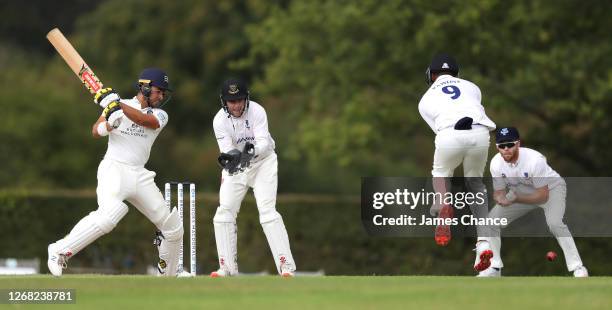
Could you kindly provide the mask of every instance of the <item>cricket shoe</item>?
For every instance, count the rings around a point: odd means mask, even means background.
[[[286,257],[285,255],[281,255],[279,259],[280,263],[280,275],[283,277],[294,277],[295,275],[295,267],[292,263],[288,262]]]
[[[224,268],[221,268],[216,271],[211,272],[210,276],[211,278],[215,278],[226,277],[234,276],[238,273],[232,273],[228,271],[228,270]]]
[[[488,241],[482,240],[477,242],[476,247],[476,262],[474,266],[474,269],[479,272],[483,271],[489,268],[491,264],[491,258],[493,257],[493,253],[491,249]]]
[[[576,277],[589,277],[588,271],[585,266],[581,266],[579,267],[573,271],[573,276]]]
[[[285,278],[294,277],[295,275],[295,273],[294,268],[292,268],[283,264],[280,269],[281,269],[281,271],[280,275]]]
[[[286,278],[290,278],[295,276],[295,273],[292,271],[282,271],[281,274],[282,277]]]
[[[435,229],[435,243],[441,246],[447,246],[451,239],[451,231],[449,225],[438,225]],[[445,204],[440,210],[438,218],[446,219],[447,218],[453,218],[454,214],[453,209],[451,205]]]
[[[490,267],[480,272],[479,273],[476,277],[501,277],[501,268]]]
[[[184,271],[178,272],[177,273],[176,277],[179,278],[185,278],[194,277],[194,275],[189,272],[182,270]]]
[[[50,244],[48,247],[48,259],[47,264],[49,270],[53,276],[58,277],[62,275],[63,269],[67,269],[67,259],[65,255],[58,253],[55,249],[54,244]]]

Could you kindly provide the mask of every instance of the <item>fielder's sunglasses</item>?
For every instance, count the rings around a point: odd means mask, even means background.
[[[516,141],[512,142],[502,143],[496,144],[498,148],[502,149],[511,148],[515,146],[517,142],[518,141]]]

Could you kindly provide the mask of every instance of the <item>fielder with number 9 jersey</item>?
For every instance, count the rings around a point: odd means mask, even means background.
[[[495,129],[495,123],[488,118],[481,102],[481,92],[478,86],[467,80],[458,78],[459,68],[456,61],[452,56],[445,54],[439,54],[434,56],[426,72],[427,82],[430,86],[419,102],[418,109],[423,118],[436,135],[435,140],[435,149],[432,172],[434,190],[438,193],[442,193],[442,198],[450,189],[449,178],[453,176],[455,169],[462,163],[467,189],[475,194],[482,193],[486,198],[486,189],[482,181],[484,170],[486,165],[489,145],[489,132]],[[477,256],[474,267],[477,271],[488,268],[491,251],[483,239],[481,244],[477,244]],[[434,201],[429,213],[443,217],[453,217],[453,206],[445,204],[441,201]],[[436,244],[445,245],[450,241],[450,226],[441,225],[436,227],[435,236]],[[486,218],[488,211],[488,206],[485,198],[485,203],[469,205],[473,215],[478,218]],[[478,227],[477,232],[479,236],[483,236],[486,232],[484,227]]]

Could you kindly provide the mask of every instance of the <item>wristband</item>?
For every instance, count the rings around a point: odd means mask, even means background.
[[[109,132],[107,129],[107,125],[106,127],[107,122],[103,121],[105,122],[100,122],[97,127],[97,132],[99,136],[106,136],[110,133]]]

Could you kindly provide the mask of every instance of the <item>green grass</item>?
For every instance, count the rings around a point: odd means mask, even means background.
[[[357,276],[299,277],[287,279],[269,276],[263,277],[245,277],[214,279],[202,276],[195,278],[159,278],[148,276],[69,275],[59,278],[44,276],[0,277],[0,288],[59,288],[76,289],[76,305],[63,305],[62,308],[119,310],[124,309],[247,309],[380,309],[487,309],[492,310],[528,308],[533,309],[612,309],[612,277],[593,277],[585,279],[577,279],[569,277],[512,277],[494,278],[409,276]],[[22,305],[0,305],[0,308],[32,308],[59,307],[56,305]]]

